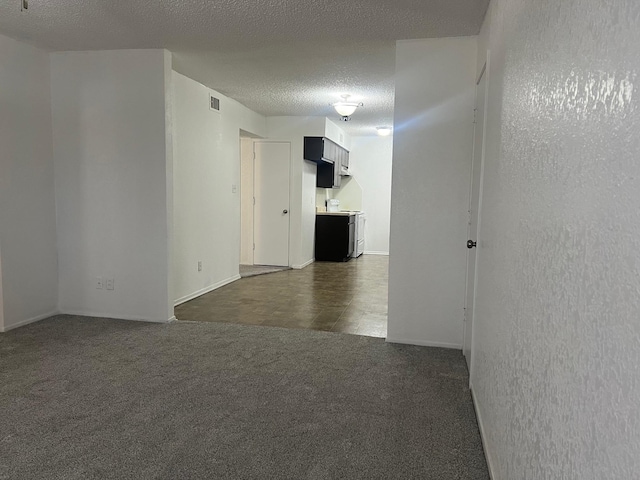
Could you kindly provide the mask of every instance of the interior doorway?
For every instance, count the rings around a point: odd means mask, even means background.
[[[479,241],[480,221],[480,212],[482,201],[482,191],[484,160],[485,117],[487,92],[487,64],[485,64],[476,83],[476,103],[474,111],[474,137],[470,194],[468,235],[467,278],[465,308],[465,316],[463,350],[470,373],[472,366],[472,348],[474,307],[476,291],[476,268],[478,252],[477,246]]]
[[[241,162],[241,251],[240,257],[241,273],[249,266],[256,266],[250,271],[262,272],[257,266],[282,267],[287,269],[290,263],[289,256],[290,221],[290,200],[289,196],[290,186],[291,146],[289,142],[280,142],[264,141],[242,136],[240,140]]]
[[[254,145],[254,265],[289,266],[290,198],[289,199],[291,145],[287,142],[278,142],[256,141]]]

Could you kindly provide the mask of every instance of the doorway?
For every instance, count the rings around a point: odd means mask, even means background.
[[[290,142],[280,142],[262,141],[241,137],[241,271],[248,266],[289,267],[290,209],[290,181],[291,147]],[[261,271],[257,267],[252,270]]]
[[[482,201],[482,192],[484,161],[485,118],[487,91],[487,64],[485,63],[476,84],[476,102],[474,112],[474,136],[470,193],[468,237],[467,276],[465,308],[465,319],[464,330],[463,351],[470,373],[472,366],[472,348],[474,307],[476,292],[476,283],[477,275],[476,271],[480,225],[480,212]]]

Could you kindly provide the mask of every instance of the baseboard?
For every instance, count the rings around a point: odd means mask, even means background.
[[[315,260],[315,258],[313,258],[301,265],[292,265],[292,268],[295,269],[302,269],[313,263]]]
[[[178,320],[177,319],[175,316],[172,316],[168,321],[167,323],[170,323]]]
[[[121,320],[136,321],[152,323],[169,323],[171,319],[164,320],[152,319],[144,317],[128,315],[116,315],[108,313],[89,312],[85,311],[75,310],[62,310],[59,314],[67,315],[82,316],[96,318],[100,318]]]
[[[240,275],[239,274],[221,281],[206,287],[191,294],[185,296],[178,299],[174,302],[174,306],[177,306],[188,301],[203,295],[219,288],[240,279]]]
[[[364,251],[363,254],[368,255],[376,255],[385,256],[389,256],[389,252],[387,251]]]
[[[473,392],[473,388],[470,383],[470,388],[472,400],[476,416],[480,434],[484,452],[489,474],[491,480],[497,480],[497,476],[495,475],[495,471],[489,450],[487,445],[486,440],[483,421],[481,415],[478,405],[477,400]]]
[[[0,333],[8,332],[9,331],[29,324],[34,323],[59,314],[59,310],[56,310],[40,315],[16,323],[11,325],[0,326]]]
[[[389,343],[393,343],[413,345],[431,347],[445,348],[452,349],[462,350],[462,345],[437,342],[403,339],[399,338],[387,337],[386,340]]]

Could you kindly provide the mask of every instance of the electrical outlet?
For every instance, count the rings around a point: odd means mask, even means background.
[[[112,278],[107,278],[105,284],[106,282],[106,289],[109,290],[114,290],[114,279]]]
[[[232,193],[237,193],[237,185],[233,184],[235,185],[232,185]]]
[[[103,289],[104,286],[102,277],[96,277],[95,288],[98,289]]]
[[[202,271],[202,261],[198,261],[197,266],[199,272]]]

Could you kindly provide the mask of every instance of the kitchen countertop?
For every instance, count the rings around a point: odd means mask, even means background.
[[[320,215],[337,216],[351,216],[356,214],[355,212],[345,211],[341,211],[339,212],[316,212],[316,215]]]

